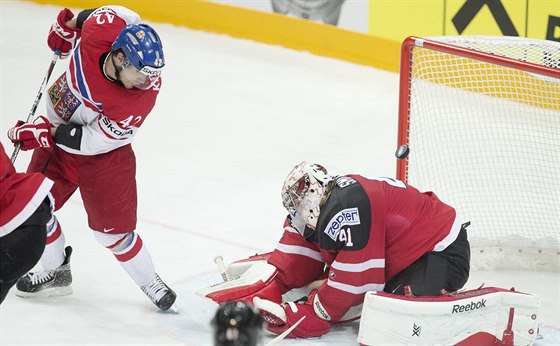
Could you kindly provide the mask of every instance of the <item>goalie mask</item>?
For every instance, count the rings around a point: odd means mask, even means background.
[[[329,175],[326,169],[322,166],[318,164],[312,164],[304,161],[296,166],[289,174],[286,179],[282,188],[282,200],[284,206],[290,214],[292,225],[304,238],[308,238],[314,232],[320,212],[320,208],[327,198],[332,188],[333,176]]]
[[[263,319],[257,310],[248,303],[241,301],[230,301],[220,306],[215,315],[212,321],[212,325],[214,329],[214,346],[254,346],[260,343],[263,326]]]

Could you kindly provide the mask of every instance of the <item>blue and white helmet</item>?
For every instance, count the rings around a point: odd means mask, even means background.
[[[134,24],[125,26],[112,45],[112,50],[115,51],[121,49],[126,58],[123,66],[132,65],[139,71],[149,77],[151,82],[155,82],[159,77],[165,64],[162,42],[154,29],[150,26],[146,24]]]

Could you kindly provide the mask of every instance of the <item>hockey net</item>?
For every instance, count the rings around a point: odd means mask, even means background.
[[[433,191],[445,202],[455,207],[463,220],[473,222],[468,230],[472,248],[472,264],[475,269],[515,268],[548,269],[558,270],[560,259],[560,44],[555,42],[515,37],[462,36],[458,37],[408,38],[403,43],[401,61],[399,122],[399,145],[409,145],[410,153],[406,159],[397,161],[397,178],[409,183],[423,191]]]

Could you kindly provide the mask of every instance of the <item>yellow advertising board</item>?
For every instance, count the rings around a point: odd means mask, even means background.
[[[408,36],[467,35],[498,35],[528,37],[560,41],[560,0],[397,0],[393,1],[385,0],[370,0],[370,7],[369,34],[397,41],[401,41]]]
[[[400,45],[404,38],[413,35],[422,37],[444,35],[511,35],[560,41],[560,0],[345,0],[340,3],[340,23],[333,25],[289,15],[269,12],[270,1],[240,0],[160,0],[155,7],[152,1],[140,0],[119,0],[119,4],[130,8],[140,14],[143,19],[169,23],[194,29],[227,34],[233,36],[310,52],[316,54],[393,71],[399,71]],[[29,0],[38,3],[79,8],[91,8],[107,4],[105,0]],[[319,0],[290,0],[295,3],[308,1],[314,3]]]

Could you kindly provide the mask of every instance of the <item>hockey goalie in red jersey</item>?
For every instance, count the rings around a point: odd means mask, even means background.
[[[136,160],[130,143],[154,107],[161,85],[161,73],[164,66],[163,45],[156,31],[148,25],[140,23],[140,17],[129,9],[118,6],[106,6],[82,11],[76,16],[68,9],[61,10],[49,33],[47,41],[50,48],[62,58],[70,57],[66,71],[48,88],[47,117],[39,116],[32,122],[15,126],[7,134],[14,143],[21,143],[21,150],[35,149],[27,172],[41,172],[55,182],[52,192],[55,199],[55,210],[59,210],[79,187],[90,227],[94,232],[95,238],[112,253],[137,285],[162,310],[170,309],[177,296],[158,276],[146,247],[136,230],[137,217]],[[26,275],[18,281],[16,294],[23,297],[61,295],[71,293],[70,257],[72,249],[65,246],[64,234],[57,218],[53,217],[47,227],[47,245],[41,261],[44,270]]]
[[[278,334],[299,323],[288,336],[302,338],[319,336],[329,332],[332,323],[351,320],[359,317],[365,293],[371,291],[384,291],[394,294],[412,296],[436,296],[459,290],[467,281],[469,275],[470,249],[466,232],[467,223],[461,221],[455,210],[441,201],[431,192],[421,193],[415,188],[400,181],[388,178],[368,178],[358,175],[331,176],[321,165],[304,162],[295,167],[286,178],[282,190],[283,203],[289,214],[284,222],[284,233],[275,250],[267,256],[267,271],[259,269],[261,279],[236,285],[234,281],[223,283],[223,290],[218,286],[199,293],[216,301],[231,300],[251,300],[268,322],[267,329]],[[306,299],[295,302],[281,302],[288,291],[306,286],[311,288]],[[252,267],[246,272],[258,271]],[[252,275],[242,274],[246,278]]]

